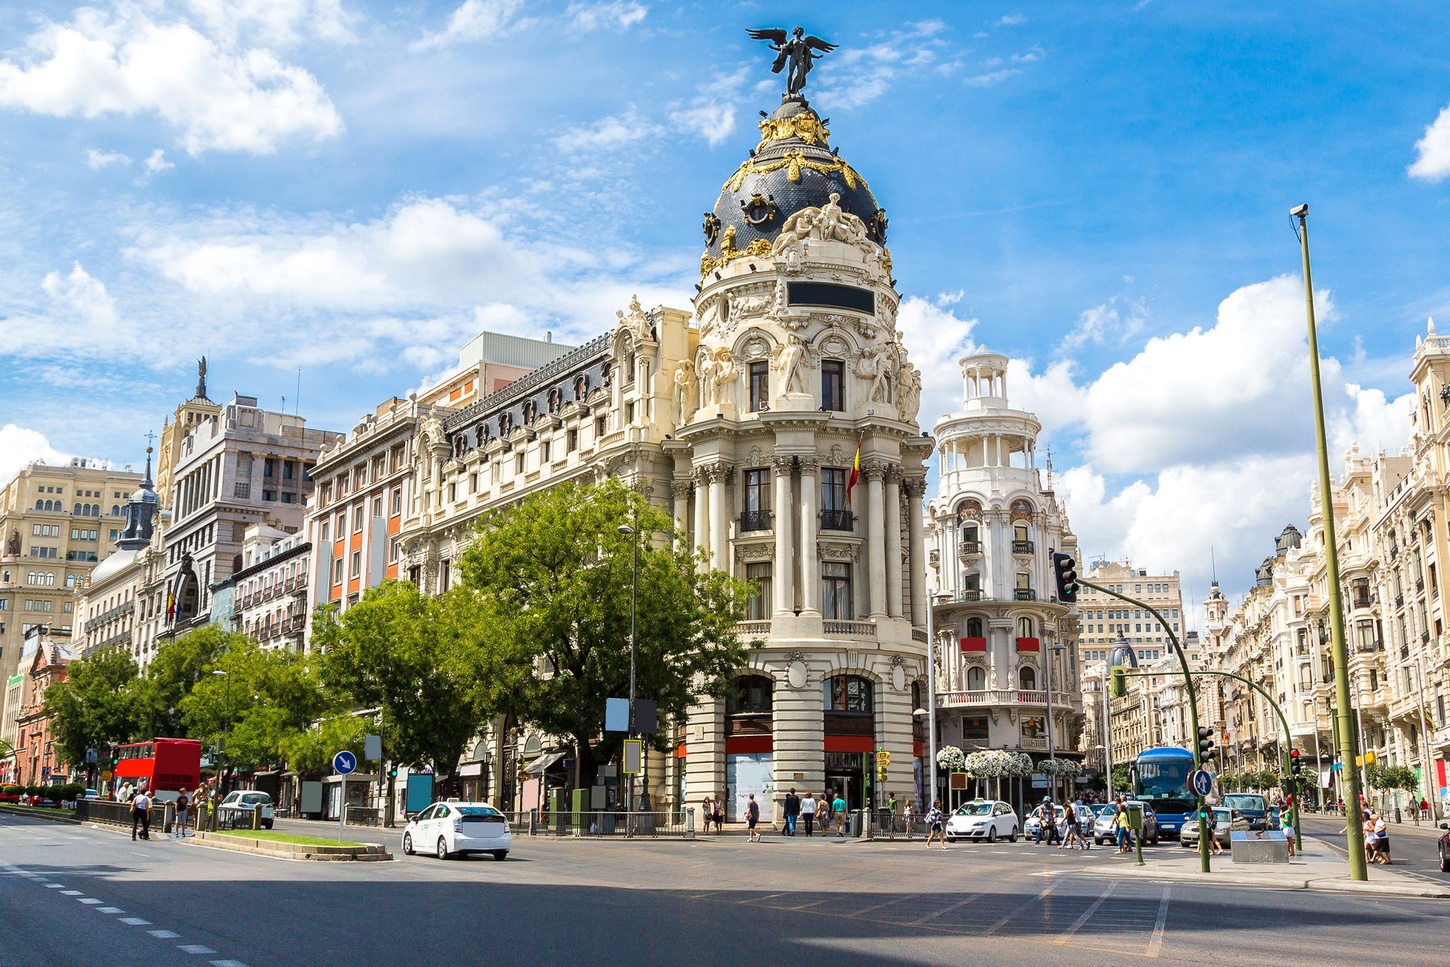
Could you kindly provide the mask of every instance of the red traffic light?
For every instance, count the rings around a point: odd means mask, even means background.
[[[1291,759],[1298,759],[1300,756],[1300,750],[1296,749],[1291,749],[1289,754],[1290,754]]]

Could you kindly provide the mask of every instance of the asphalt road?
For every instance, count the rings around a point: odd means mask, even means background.
[[[1315,965],[1348,963],[1414,967],[1450,961],[1450,902],[1200,885],[1093,875],[1111,864],[1131,862],[1106,849],[1076,854],[1022,844],[965,844],[930,853],[918,843],[848,844],[769,836],[759,845],[738,837],[695,841],[588,842],[520,839],[505,863],[485,858],[447,862],[418,857],[373,864],[295,862],[214,850],[160,839],[134,843],[123,833],[0,814],[0,966],[15,967],[212,965],[218,967],[522,964],[715,965],[1016,964],[1093,965],[1142,958],[1189,964]]]

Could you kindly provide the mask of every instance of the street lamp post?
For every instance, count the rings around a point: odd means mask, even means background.
[[[1425,728],[1426,710],[1423,686],[1423,675],[1420,661],[1418,657],[1412,659],[1416,671],[1418,698],[1420,713],[1418,717],[1422,752],[1424,760],[1424,777],[1423,782],[1425,799],[1430,805],[1430,820],[1438,819],[1438,789],[1434,790],[1436,794],[1433,798],[1428,794],[1431,792],[1432,760],[1430,753],[1430,736]],[[1418,822],[1418,802],[1413,805]]]
[[[927,596],[927,643],[928,701],[927,715],[928,721],[928,749],[930,789],[923,805],[928,809],[937,795],[937,767],[936,690],[935,657],[937,644],[935,634],[934,610],[939,597],[951,597],[940,592],[930,591]]]
[[[229,672],[224,670],[215,670],[211,673],[215,676],[223,676],[226,680],[224,715],[223,761],[229,763],[230,697],[230,686],[231,676]],[[223,769],[221,781],[221,791],[224,796],[228,792],[227,771]]]
[[[1331,627],[1331,650],[1335,679],[1335,705],[1339,731],[1343,735],[1341,772],[1345,777],[1347,808],[1355,810],[1353,821],[1346,821],[1348,861],[1352,880],[1367,880],[1367,863],[1364,853],[1363,831],[1359,819],[1360,776],[1352,770],[1360,744],[1352,720],[1350,687],[1334,511],[1326,434],[1307,230],[1308,204],[1302,204],[1291,210],[1291,220],[1298,219],[1297,228],[1302,250],[1311,377],[1315,420],[1320,500]]]
[[[1314,740],[1316,756],[1315,763],[1315,798],[1316,808],[1320,807],[1322,798],[1321,773],[1321,754],[1318,724],[1318,716],[1317,693],[1311,695],[1305,700],[1305,704],[1310,705],[1312,709],[1314,734]]]
[[[639,549],[639,540],[637,528],[628,524],[620,525],[617,529],[620,534],[632,537],[632,578],[631,601],[629,700],[629,735],[632,739],[635,735],[637,605]],[[646,811],[650,808],[648,786],[648,757],[642,750],[641,755],[643,770],[643,793],[641,803],[642,808]],[[630,810],[634,808],[634,780],[631,776]],[[634,519],[637,525],[637,513]]]
[[[1052,697],[1052,652],[1057,651],[1064,651],[1066,647],[1059,643],[1054,643],[1045,650],[1045,676],[1047,716],[1047,731],[1048,761],[1054,761],[1054,743]],[[1056,773],[1048,775],[1049,792],[1054,798],[1057,794],[1056,783]]]

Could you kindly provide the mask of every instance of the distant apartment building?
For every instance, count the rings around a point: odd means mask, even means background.
[[[1078,646],[1080,660],[1083,664],[1106,661],[1113,646],[1126,639],[1142,662],[1157,660],[1171,653],[1167,631],[1148,610],[1135,606],[1089,587],[1082,586],[1077,601],[1082,628]],[[1169,574],[1152,574],[1127,562],[1096,561],[1079,564],[1080,573],[1087,579],[1148,603],[1162,614],[1174,633],[1182,640],[1185,626],[1183,615],[1179,574],[1176,570]]]

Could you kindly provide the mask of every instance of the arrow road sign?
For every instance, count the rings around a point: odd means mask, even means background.
[[[338,775],[347,775],[355,771],[357,764],[356,756],[350,752],[345,750],[339,752],[334,756],[332,761],[334,770]]]
[[[1210,794],[1212,790],[1212,775],[1205,770],[1200,769],[1192,772],[1189,778],[1189,783],[1194,792],[1200,796],[1206,796]]]

